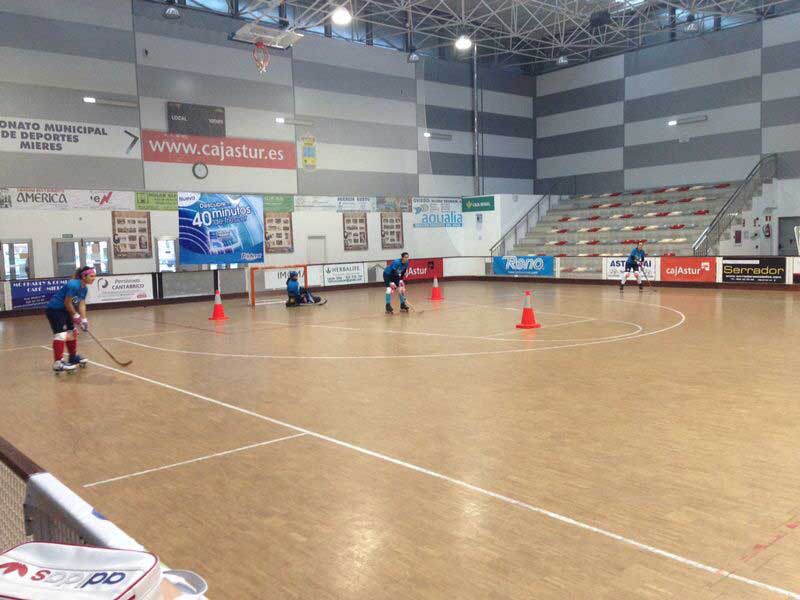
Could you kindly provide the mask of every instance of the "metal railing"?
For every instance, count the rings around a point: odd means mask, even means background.
[[[543,196],[502,236],[498,242],[491,247],[490,252],[491,256],[501,256],[509,254],[518,243],[520,239],[525,237],[549,210],[553,204],[554,199],[558,200],[562,196],[556,193],[561,188],[563,188],[564,180],[559,180],[552,185],[546,195]]]
[[[753,198],[761,193],[764,183],[772,180],[776,173],[777,159],[777,154],[771,154],[763,157],[751,171],[747,177],[733,193],[708,226],[693,244],[692,248],[694,256],[707,256],[716,252],[723,236],[729,231],[734,219],[741,217],[742,212],[752,207]]]

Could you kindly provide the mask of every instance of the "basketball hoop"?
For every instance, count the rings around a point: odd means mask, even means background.
[[[263,41],[256,41],[253,51],[253,58],[257,65],[259,73],[264,73],[267,69],[270,59],[270,55],[266,45]]]

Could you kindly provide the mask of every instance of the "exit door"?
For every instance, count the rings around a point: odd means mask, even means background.
[[[798,256],[798,242],[795,233],[795,228],[800,226],[800,217],[782,217],[778,219],[778,254],[782,256]]]
[[[2,279],[11,280],[18,280],[29,279],[33,277],[33,269],[32,240],[3,240],[0,244],[0,267],[2,267]]]

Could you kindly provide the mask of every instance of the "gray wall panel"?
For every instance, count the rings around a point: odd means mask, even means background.
[[[418,152],[418,172],[421,174],[440,175],[473,176],[473,159],[472,155],[437,152]]]
[[[720,83],[708,86],[677,91],[649,97],[626,101],[624,111],[625,119],[627,123],[685,113],[698,112],[723,107],[757,102],[761,101],[761,77],[750,77],[743,79]]]
[[[137,109],[88,104],[81,101],[86,91],[44,86],[7,83],[2,86],[0,97],[0,114],[6,116],[26,117],[31,118],[87,122],[98,124],[139,127],[139,117]],[[131,102],[137,102],[137,96],[104,93],[103,98]]]
[[[537,158],[542,158],[612,148],[622,147],[624,143],[624,125],[615,126],[538,139],[535,144],[535,154]]]
[[[535,132],[535,121],[532,119],[489,113],[479,113],[479,131],[490,134],[518,137],[533,137]]]
[[[624,171],[615,171],[570,177],[539,179],[535,180],[535,189],[537,194],[545,194],[552,190],[556,193],[565,194],[597,194],[624,190]]]
[[[69,55],[91,57],[124,62],[134,62],[134,47],[132,33],[123,30],[25,15],[20,15],[7,12],[0,12],[0,20],[3,32],[0,36],[0,46],[37,50]]]
[[[535,99],[533,108],[535,117],[540,117],[570,111],[583,109],[624,100],[624,79],[618,79],[568,91],[556,93]]]
[[[692,138],[688,142],[682,143],[677,140],[665,142],[639,145],[625,148],[624,163],[626,169],[685,163],[757,154],[761,152],[761,129]],[[699,171],[696,176],[697,180],[703,180]]]
[[[280,86],[239,79],[207,75],[139,65],[138,70],[139,93],[144,96],[170,99],[169,100],[221,106],[236,106],[291,114],[294,110],[294,97],[292,87]]]
[[[473,127],[472,122],[472,115],[470,111],[427,105],[426,106],[420,105],[417,112],[418,127],[427,127],[432,129],[471,132]]]
[[[800,123],[800,97],[794,97],[764,102],[762,106],[762,127],[769,127],[791,125]],[[796,91],[800,95],[800,88]]]
[[[132,190],[144,188],[142,161],[131,159],[118,159],[78,156],[64,156],[22,153],[0,153],[0,186],[10,187],[23,186],[53,187],[69,189],[86,189],[103,188],[119,190]]]
[[[300,170],[298,174],[298,193],[302,195],[331,195],[335,193],[341,195],[419,195],[418,175],[412,174],[373,173],[342,171],[323,171],[307,172]]]
[[[515,179],[529,179],[531,180],[535,178],[535,161],[523,159],[501,157],[483,156],[479,164],[479,170],[482,177],[492,178]]]
[[[132,27],[131,0],[71,0],[67,2],[55,2],[51,0],[0,0],[0,11],[35,16],[39,17],[44,16],[53,19],[83,24],[95,25],[130,31]]]
[[[416,102],[416,82],[412,79],[376,73],[366,74],[360,70],[298,60],[294,60],[293,80],[297,87],[389,99],[403,101]]]
[[[415,72],[417,80],[430,81],[472,88],[471,68],[468,64],[462,63],[456,63],[429,58],[426,58],[417,63]]]
[[[318,143],[327,143],[413,150],[417,150],[417,128],[382,124],[378,126],[370,123],[297,114],[296,119],[313,122],[313,134]]]
[[[629,76],[734,54],[761,48],[762,37],[760,24],[742,26],[698,37],[660,45],[625,54],[625,75]]]
[[[800,41],[777,46],[767,47],[762,50],[762,73],[766,74],[793,69],[800,68]]]
[[[777,178],[800,178],[800,151],[796,151],[794,152],[786,152],[779,155],[777,163]]]

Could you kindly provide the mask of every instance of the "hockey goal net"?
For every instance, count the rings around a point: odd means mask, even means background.
[[[266,265],[251,266],[249,272],[249,305],[254,306],[272,304],[281,304],[285,302],[287,297],[286,290],[286,284],[290,272],[298,271],[298,280],[301,286],[307,288],[307,265],[301,264],[291,265],[272,266]]]

